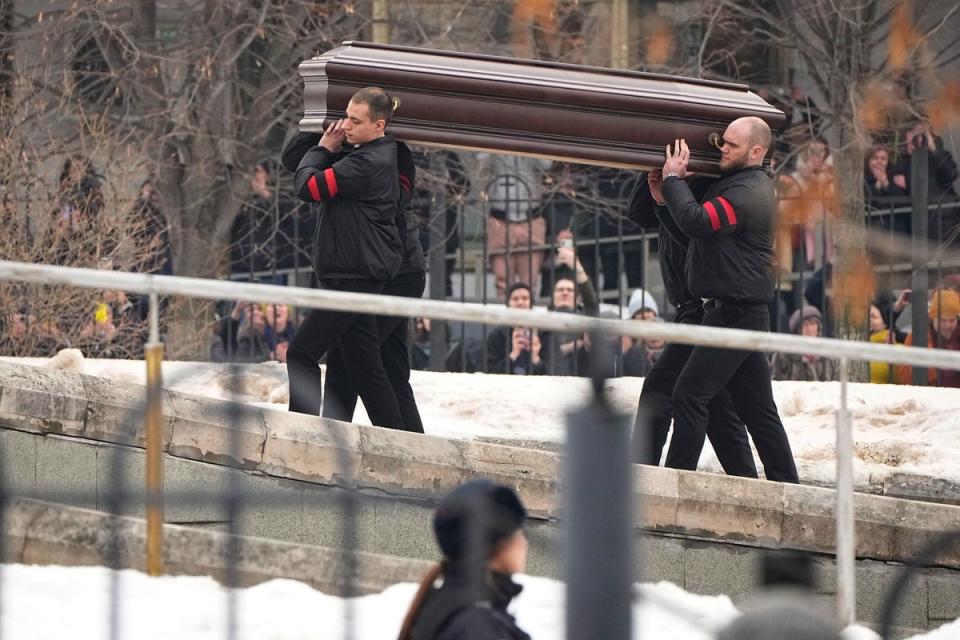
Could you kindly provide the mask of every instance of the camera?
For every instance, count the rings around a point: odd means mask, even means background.
[[[559,241],[558,248],[573,248],[573,238],[564,238]]]

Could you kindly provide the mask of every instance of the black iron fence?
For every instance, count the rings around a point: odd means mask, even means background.
[[[637,176],[624,174],[615,194],[555,189],[536,201],[526,197],[529,191],[520,178],[512,177],[511,204],[525,216],[501,221],[489,201],[492,182],[475,197],[435,198],[413,210],[422,227],[421,241],[427,256],[429,284],[425,295],[431,298],[505,305],[505,288],[521,281],[531,287],[533,305],[553,307],[553,289],[559,279],[570,278],[582,266],[589,281],[576,287],[573,311],[621,317],[627,312],[630,293],[641,288],[652,297],[659,316],[671,319],[658,263],[657,231],[645,229],[623,215]],[[953,196],[919,207],[909,195],[872,200],[864,212],[868,253],[879,291],[926,290],[960,269],[960,252],[956,251],[960,200]],[[776,294],[770,306],[772,331],[787,331],[789,316],[803,304],[813,304],[823,312],[823,336],[836,336],[831,304],[833,246],[842,222],[821,203],[801,198],[797,203],[822,211],[800,223],[783,225],[778,236],[779,267]],[[492,371],[486,351],[492,327],[467,323],[445,324],[411,320],[411,364],[416,368],[463,371]],[[256,249],[270,269],[236,269],[237,264],[255,265],[259,259],[248,257],[236,263],[230,278],[281,284],[308,284],[312,277],[306,252],[283,249],[289,243],[305,242],[302,219],[289,236],[272,235]],[[887,304],[887,325],[907,331],[917,316],[906,315],[899,321]],[[578,359],[561,366],[547,358],[548,373],[581,373]],[[622,350],[615,344],[612,376],[621,371]],[[234,341],[226,338],[226,359],[235,360]],[[577,259],[572,265],[563,262],[560,253],[565,249]],[[781,208],[795,206],[790,198],[782,198]],[[916,280],[921,273],[928,284],[918,287]],[[576,337],[565,336],[563,344],[576,343]],[[924,235],[911,234],[911,229],[923,229]],[[296,310],[292,310],[291,323],[297,324]],[[227,317],[231,308],[224,306],[221,313]],[[927,310],[919,308],[921,320]]]

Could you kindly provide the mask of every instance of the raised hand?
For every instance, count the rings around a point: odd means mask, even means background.
[[[665,176],[675,175],[681,179],[686,177],[688,164],[690,156],[689,148],[684,139],[676,139],[672,150],[670,145],[666,145],[666,160],[662,169],[662,175]]]
[[[328,126],[320,140],[319,145],[334,153],[339,152],[346,137],[346,133],[342,129],[343,119],[340,119]]]

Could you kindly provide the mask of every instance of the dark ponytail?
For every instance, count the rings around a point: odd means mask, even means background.
[[[426,572],[422,578],[417,592],[405,616],[398,636],[398,640],[411,640],[411,633],[414,622],[422,607],[427,595],[433,584],[443,572],[444,567],[443,563],[437,563]]]

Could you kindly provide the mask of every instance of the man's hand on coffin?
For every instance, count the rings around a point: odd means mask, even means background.
[[[677,139],[672,150],[670,145],[666,145],[666,160],[663,166],[662,173],[664,179],[675,177],[682,179],[687,175],[686,171],[690,155],[689,148],[684,139]]]
[[[339,152],[347,134],[342,130],[343,118],[328,126],[320,140],[319,145],[334,153]]]

